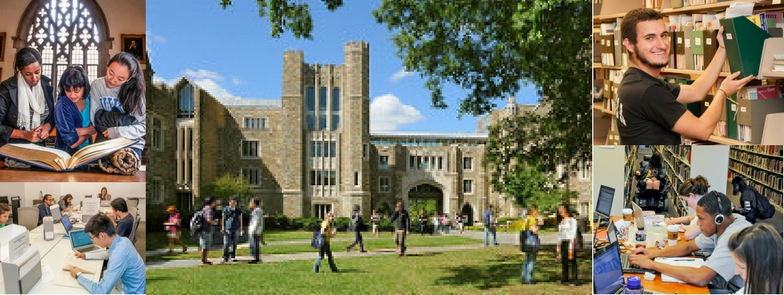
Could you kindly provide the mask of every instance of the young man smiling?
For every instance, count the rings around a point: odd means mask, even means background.
[[[753,76],[736,80],[740,73],[736,72],[726,78],[717,91],[710,106],[699,118],[688,111],[683,104],[702,101],[717,79],[726,60],[726,52],[722,36],[723,27],[719,29],[719,35],[716,39],[719,47],[709,66],[692,85],[681,85],[666,83],[659,80],[662,68],[669,63],[670,49],[669,33],[661,13],[653,9],[641,8],[627,12],[621,24],[621,32],[624,45],[629,52],[631,65],[626,72],[618,89],[619,105],[616,112],[616,118],[622,145],[647,144],[681,144],[681,136],[699,140],[708,140],[718,121],[726,98],[739,91]]]
[[[742,279],[733,272],[735,264],[728,246],[729,240],[732,235],[751,225],[740,214],[731,214],[732,202],[723,194],[712,190],[699,200],[696,207],[696,213],[701,234],[695,239],[687,242],[679,242],[674,246],[670,246],[660,250],[649,248],[636,248],[632,253],[642,255],[631,255],[629,259],[630,263],[646,269],[654,270],[697,286],[708,286],[712,294],[723,294],[736,291],[744,285]],[[713,252],[702,267],[696,268],[680,266],[675,266],[650,260],[657,257],[676,257],[685,256],[697,250],[708,250]]]

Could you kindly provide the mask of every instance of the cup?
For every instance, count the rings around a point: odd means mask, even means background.
[[[633,210],[629,208],[626,208],[622,210],[623,215],[623,219],[625,222],[627,227],[631,227],[630,226],[633,220]]]
[[[676,245],[678,237],[679,231],[679,225],[669,225],[668,227],[667,225],[668,237],[668,242],[670,246],[672,246]]]

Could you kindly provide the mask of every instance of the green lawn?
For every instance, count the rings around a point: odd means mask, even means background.
[[[430,236],[408,235],[406,242],[409,247],[428,247],[435,246],[478,244],[482,241],[465,237],[457,236]],[[275,238],[279,240],[284,237],[288,237],[289,240],[294,239],[298,239],[304,241],[303,243],[269,245],[261,248],[262,255],[267,254],[282,254],[308,252],[316,252],[310,247],[309,238],[304,240],[299,236],[301,232],[293,232],[285,233],[281,232],[279,236]],[[378,238],[363,234],[363,238],[366,250],[381,249],[392,249],[396,247],[391,233],[384,233]],[[189,253],[179,253],[176,251],[171,254],[167,254],[156,256],[147,255],[147,261],[175,260],[182,259],[196,259],[200,257],[195,246],[189,249]],[[343,234],[339,234],[337,238],[344,238],[332,242],[333,251],[345,251],[345,247],[353,241],[353,235]],[[209,257],[214,258],[220,258],[223,254],[222,249],[209,251]],[[249,248],[237,249],[237,256],[250,256]],[[358,246],[353,250],[358,251]]]
[[[306,231],[269,231],[265,233],[265,241],[270,242],[293,240],[308,240],[312,237],[312,232]],[[149,232],[147,239],[147,250],[164,249],[168,247],[168,239],[165,232]],[[188,229],[184,229],[181,235],[181,240],[190,248],[196,248],[198,245],[198,241],[191,239]],[[178,249],[179,245],[175,244],[174,248],[175,252]]]
[[[337,259],[336,264],[342,273],[331,273],[325,260],[321,269],[328,272],[317,274],[312,273],[313,261],[289,261],[254,265],[242,264],[205,266],[177,269],[147,270],[147,292],[151,294],[215,293],[258,293],[309,294],[313,293],[344,294],[442,294],[456,293],[465,294],[488,293],[513,294],[591,294],[591,262],[590,251],[583,251],[579,258],[581,285],[574,287],[560,284],[561,266],[555,262],[554,248],[547,248],[539,254],[535,272],[535,280],[539,283],[532,285],[522,285],[519,281],[523,256],[513,245],[469,250],[415,254],[401,258],[394,255]]]

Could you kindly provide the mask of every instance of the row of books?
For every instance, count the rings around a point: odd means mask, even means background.
[[[783,150],[781,145],[742,145],[740,146],[733,146],[732,149],[737,150],[741,150],[774,157],[781,159]]]
[[[745,173],[751,168],[780,175],[781,174],[782,162],[781,160],[772,159],[754,155],[755,154],[733,154],[731,151],[730,156],[730,166],[737,170]],[[753,172],[748,175],[752,176]]]
[[[777,190],[770,187],[761,183],[755,179],[748,177],[747,175],[730,170],[728,174],[729,179],[739,176],[747,180],[747,184],[755,188],[759,192],[766,197],[770,199],[770,202],[782,206],[782,194],[781,190]],[[779,178],[779,188],[781,188],[781,181]]]
[[[782,176],[780,173],[776,173],[770,172],[763,170],[738,162],[734,161],[730,161],[731,163],[730,168],[737,172],[744,174],[747,178],[751,178],[756,182],[763,185],[774,189],[780,191],[782,182]]]
[[[623,41],[620,28],[621,18],[618,18],[617,22],[613,23],[602,23],[600,26],[600,35],[598,36],[600,45],[601,60],[601,64],[605,66],[629,66],[629,53],[625,46],[623,46]]]

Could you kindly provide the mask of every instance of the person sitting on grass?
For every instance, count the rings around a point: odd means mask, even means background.
[[[164,223],[164,228],[167,232],[167,236],[169,241],[169,249],[168,253],[173,253],[173,246],[175,241],[182,246],[182,252],[185,253],[187,252],[187,248],[184,243],[180,240],[181,230],[181,223],[180,214],[175,206],[170,206],[167,208],[167,212],[169,215],[167,222]]]
[[[146,272],[144,262],[131,241],[127,238],[116,235],[114,225],[107,216],[100,214],[92,217],[87,223],[84,230],[96,245],[107,249],[109,256],[108,265],[102,276],[101,280],[97,283],[84,276],[78,267],[73,266],[69,269],[71,276],[77,279],[78,283],[93,294],[107,294],[113,291],[118,282],[122,281],[121,286],[123,290],[118,289],[119,293],[134,294],[146,294]],[[84,253],[75,253],[76,258],[85,259]]]

